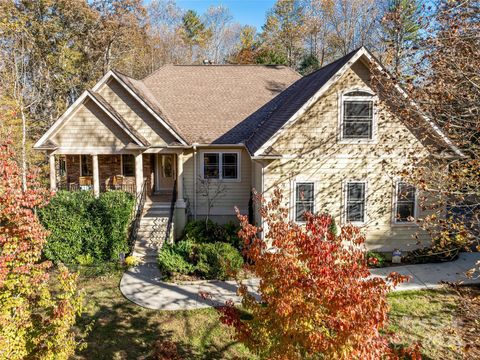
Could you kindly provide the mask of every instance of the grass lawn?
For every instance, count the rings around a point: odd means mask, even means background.
[[[110,275],[90,278],[82,276],[80,286],[84,290],[89,303],[88,313],[82,318],[83,325],[93,321],[91,332],[86,340],[88,344],[87,348],[77,355],[77,359],[145,359],[150,355],[154,343],[158,340],[168,340],[176,343],[179,351],[186,359],[212,359],[253,358],[246,349],[231,339],[232,331],[219,323],[217,312],[213,309],[169,312],[144,309],[126,300],[120,292],[118,286],[122,272],[115,272]],[[397,344],[408,344],[418,340],[422,343],[424,359],[462,359],[461,350],[464,345],[461,325],[463,321],[460,313],[461,303],[459,293],[451,289],[444,289],[432,291],[410,291],[390,294],[389,298],[391,306],[389,330],[394,330],[398,337]],[[477,288],[474,293],[478,296],[480,292]]]

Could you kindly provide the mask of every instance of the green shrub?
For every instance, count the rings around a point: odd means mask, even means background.
[[[41,222],[50,232],[44,251],[45,257],[55,262],[61,262],[69,264],[77,263],[86,259],[80,256],[89,256],[98,261],[116,260],[121,252],[128,252],[128,228],[131,213],[133,209],[134,199],[132,195],[124,192],[114,191],[101,194],[99,198],[95,198],[91,192],[81,191],[75,192],[59,191],[52,199],[49,205],[38,211]]]
[[[180,247],[176,244],[172,245],[166,243],[159,252],[158,257],[158,262],[160,270],[162,274],[168,277],[172,276],[174,274],[182,274],[186,275],[194,272],[195,267],[185,259],[182,255],[183,250],[178,248]]]
[[[184,230],[184,239],[188,239],[198,243],[210,243],[221,242],[228,243],[238,249],[241,249],[241,243],[238,235],[239,226],[232,221],[224,225],[217,224],[210,220],[206,224],[205,220],[198,220],[187,223]]]
[[[366,254],[367,261],[369,259],[376,259],[372,261],[369,260],[369,266],[378,267],[383,267],[386,261],[385,257],[381,253],[370,251]]]
[[[198,261],[196,267],[196,271],[203,276],[209,279],[217,279],[224,280],[228,278],[232,271],[237,271],[243,266],[243,259],[239,252],[232,245],[225,243],[218,242],[216,243],[208,243],[199,245],[198,250]]]

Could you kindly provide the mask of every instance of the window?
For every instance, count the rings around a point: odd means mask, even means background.
[[[346,222],[354,222],[361,223],[365,222],[366,193],[366,182],[348,182],[346,185]]]
[[[237,171],[238,171],[237,167],[238,161],[238,154],[236,153],[223,153],[222,156],[222,177],[225,179],[237,179],[238,177]]]
[[[304,182],[300,183],[295,183],[295,221],[300,222],[305,220],[304,216],[306,212],[314,213],[314,183],[310,182]]]
[[[208,178],[219,179],[220,177],[220,166],[219,157],[220,159],[219,153],[205,153],[204,156],[204,178]]]
[[[93,175],[93,171],[92,156],[86,155],[81,155],[81,176],[91,176]]]
[[[218,152],[214,153],[203,153],[203,178],[217,179],[234,180],[239,179],[239,153],[235,152]]]
[[[122,155],[122,175],[125,176],[131,177],[135,176],[135,160],[134,156],[129,154],[130,155]]]
[[[396,186],[395,217],[394,222],[399,223],[411,222],[415,219],[416,211],[416,189],[415,187],[404,182],[399,181]]]
[[[342,108],[341,115],[342,113],[341,139],[354,139],[373,140],[373,115],[374,111],[373,108],[374,104],[373,99],[373,95],[364,91],[354,91],[346,93],[342,97]]]

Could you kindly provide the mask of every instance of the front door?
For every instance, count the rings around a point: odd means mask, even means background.
[[[157,182],[156,191],[163,191],[167,190],[170,191],[173,189],[175,176],[175,167],[174,154],[158,154],[157,156],[156,173]]]

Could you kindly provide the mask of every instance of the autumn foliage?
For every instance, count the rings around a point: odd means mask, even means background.
[[[22,192],[21,176],[11,142],[3,140],[0,144],[0,359],[66,359],[73,354],[77,344],[72,329],[76,316],[81,309],[82,298],[78,296],[76,286],[76,276],[69,273],[66,268],[61,267],[55,272],[56,277],[50,281],[50,262],[41,262],[41,252],[46,240],[47,232],[40,224],[34,210],[46,204],[50,194],[36,180],[35,174],[29,174],[27,191]]]
[[[307,215],[305,227],[287,220],[288,210],[280,206],[282,199],[280,191],[276,190],[273,199],[267,203],[261,199],[260,213],[266,226],[266,241],[259,238],[260,228],[250,224],[246,216],[238,214],[242,229],[239,234],[245,243],[245,254],[250,264],[248,269],[260,278],[259,293],[261,301],[248,292],[244,285],[240,286],[239,293],[242,298],[242,307],[249,315],[243,319],[239,310],[230,302],[220,309],[222,322],[235,328],[237,338],[261,358],[276,359],[366,359],[397,358],[390,348],[388,339],[379,332],[386,327],[388,306],[386,295],[393,286],[407,279],[397,274],[391,274],[386,280],[370,277],[364,245],[365,238],[357,227],[345,226],[337,229],[330,215]]]

